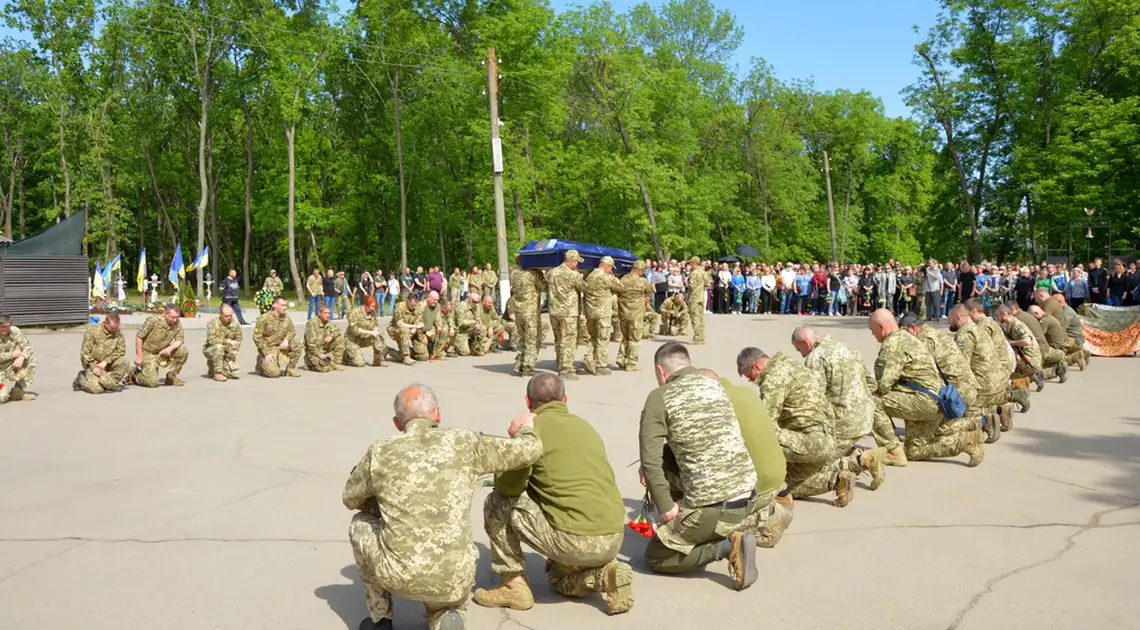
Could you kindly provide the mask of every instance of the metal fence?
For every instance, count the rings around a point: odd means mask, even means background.
[[[19,326],[61,324],[81,324],[88,322],[89,297],[88,274],[88,259],[84,256],[21,255],[5,252],[3,247],[0,251],[0,313],[11,316],[14,324]]]

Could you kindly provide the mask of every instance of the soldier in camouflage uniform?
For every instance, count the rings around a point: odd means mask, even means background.
[[[453,273],[447,278],[447,288],[448,298],[445,303],[454,303],[459,301],[461,296],[461,290],[463,278],[458,267],[453,269]]]
[[[460,356],[471,356],[471,338],[474,332],[477,312],[480,307],[481,294],[469,291],[468,300],[456,302],[453,315],[454,325],[454,346],[456,353]]]
[[[272,309],[259,317],[255,324],[253,340],[258,352],[256,367],[256,373],[268,378],[278,378],[284,375],[295,377],[302,376],[296,367],[302,353],[302,348],[295,338],[295,327],[286,310],[286,301],[279,297],[274,300]]]
[[[579,296],[587,287],[576,267],[582,259],[577,250],[569,250],[565,253],[563,263],[549,271],[546,279],[548,287],[548,307],[551,326],[554,332],[556,363],[559,374],[566,380],[577,380],[574,368],[573,354],[578,340]]]
[[[1047,379],[1056,377],[1060,383],[1065,383],[1067,379],[1067,366],[1066,357],[1067,335],[1061,323],[1054,317],[1045,312],[1040,306],[1034,305],[1029,307],[1029,313],[1038,320],[1045,334],[1047,348],[1042,346],[1042,369]]]
[[[175,386],[181,386],[185,384],[177,376],[188,359],[189,353],[184,346],[184,333],[180,322],[178,306],[167,304],[162,315],[149,316],[136,335],[136,364],[138,368],[136,379],[137,384],[144,387],[154,388],[159,386],[159,368],[167,368],[165,384]]]
[[[342,371],[340,364],[345,352],[345,337],[338,327],[330,321],[331,312],[328,306],[322,304],[318,311],[318,317],[307,322],[303,341],[304,347],[304,362],[307,369],[316,372]]]
[[[611,336],[609,341],[620,344],[623,340],[621,329],[619,312],[620,314],[619,298],[616,292],[611,298]]]
[[[665,336],[676,336],[685,334],[685,330],[690,322],[689,308],[685,303],[683,294],[677,293],[662,303],[660,311],[661,321],[659,334]]]
[[[828,336],[821,336],[814,328],[802,326],[793,331],[792,344],[805,360],[804,365],[825,387],[824,393],[834,412],[836,451],[840,457],[856,455],[855,445],[865,434],[874,433],[879,448],[864,452],[861,458],[863,468],[872,474],[871,490],[878,489],[884,478],[883,465],[906,464],[905,454],[894,433],[894,428],[889,419],[876,413],[873,395],[876,385],[874,378],[867,371],[861,354],[851,347]],[[886,419],[885,426],[874,426],[879,418]],[[897,451],[891,458],[889,450]]]
[[[515,297],[513,293],[507,301],[499,322],[499,328],[507,335],[503,345],[505,350],[518,353],[519,348],[518,329],[514,314],[517,309],[515,302]]]
[[[478,354],[482,354],[488,351],[495,353],[501,352],[500,343],[500,338],[502,330],[493,298],[485,295],[482,298],[482,304],[477,313],[477,328],[481,328],[481,333],[477,336],[481,350]]]
[[[633,270],[622,278],[617,296],[618,306],[617,312],[620,325],[621,339],[617,359],[617,367],[629,371],[639,371],[639,347],[642,336],[641,326],[650,300],[654,292],[653,286],[643,275],[645,265],[644,261],[636,261],[633,266]]]
[[[486,263],[484,272],[482,274],[482,279],[481,294],[484,299],[490,298],[494,308],[498,287],[498,278],[496,273],[492,268],[491,263]]]
[[[737,369],[741,376],[756,384],[777,430],[777,437],[787,461],[787,487],[793,497],[802,498],[835,492],[834,507],[845,507],[852,499],[858,475],[866,469],[874,474],[873,487],[878,488],[883,478],[882,455],[868,450],[864,461],[863,453],[853,451],[851,443],[842,454],[835,438],[836,422],[833,408],[825,396],[826,386],[818,376],[782,353],[769,357],[758,348],[745,348],[737,356]]]
[[[396,342],[398,347],[392,354],[393,358],[402,362],[406,365],[415,365],[417,356],[427,360],[427,350],[426,339],[423,335],[423,319],[421,307],[418,297],[413,293],[409,293],[405,301],[397,305],[390,319],[387,331],[390,337]]]
[[[652,301],[647,306],[643,318],[639,323],[641,335],[641,339],[651,339],[655,337],[654,330],[656,326],[658,314],[652,309]]]
[[[882,344],[875,364],[876,388],[876,406],[890,418],[902,418],[906,427],[905,449],[908,460],[921,460],[954,456],[964,452],[970,456],[969,466],[978,466],[984,460],[984,446],[977,430],[961,431],[961,424],[946,420],[937,401],[931,396],[907,386],[912,383],[937,395],[942,385],[942,380],[933,357],[925,344],[912,335],[900,329],[893,314],[888,309],[879,309],[870,316],[868,325],[875,338]]]
[[[1016,318],[1012,310],[1008,306],[1003,304],[995,310],[995,318],[1004,330],[1009,343],[1017,355],[1017,363],[1011,377],[1015,379],[1032,378],[1042,370],[1040,349],[1032,332],[1023,322]],[[1011,391],[1011,398],[1020,405],[1022,413],[1027,412],[1030,407],[1030,401],[1027,389],[1019,388]]]
[[[954,385],[958,390],[964,402],[970,407],[976,406],[979,386],[969,361],[953,335],[921,323],[918,317],[907,313],[899,321],[899,326],[923,342],[933,357],[937,368],[944,382]]]
[[[425,300],[425,304],[421,309],[422,313],[423,335],[426,340],[426,347],[427,355],[424,360],[446,360],[447,356],[448,340],[447,327],[438,291],[430,291]]]
[[[541,296],[547,289],[545,278],[542,273],[536,270],[525,270],[517,268],[511,271],[510,279],[512,296],[511,300],[514,304],[512,311],[518,339],[518,351],[515,362],[515,372],[524,376],[533,375],[541,340],[544,336],[540,302]],[[516,265],[520,264],[520,258],[516,256]]]
[[[515,419],[508,431],[512,439],[485,436],[465,430],[440,428],[441,413],[434,393],[424,385],[413,385],[403,389],[396,397],[394,422],[402,434],[374,442],[350,474],[342,495],[343,504],[355,513],[348,532],[370,616],[359,626],[366,630],[392,629],[392,596],[424,602],[430,630],[463,630],[463,612],[475,580],[477,552],[471,538],[470,509],[477,478],[487,473],[503,473],[532,465],[543,453],[542,443],[533,431],[533,416],[528,414]]]
[[[345,318],[352,305],[352,286],[346,278],[344,271],[338,271],[334,286],[336,297],[335,306],[337,318]]]
[[[1063,329],[1068,327],[1067,315],[1064,311],[1064,297],[1062,293],[1052,297],[1049,291],[1043,288],[1038,288],[1034,294],[1034,301],[1039,306],[1047,313],[1057,319]]]
[[[564,596],[578,598],[601,592],[605,596],[608,614],[625,613],[633,607],[632,583],[633,572],[629,565],[616,559],[623,542],[625,508],[601,439],[590,423],[568,412],[563,381],[554,374],[540,374],[528,383],[525,400],[534,418],[534,429],[544,446],[544,454],[533,466],[500,475],[495,480],[495,488],[484,503],[485,528],[490,542],[493,572],[501,579],[500,587],[475,590],[474,600],[479,605],[527,610],[535,603],[525,572],[523,540],[548,560],[547,576],[554,591]]]
[[[1009,375],[1005,368],[1004,356],[1004,346],[999,347],[992,343],[988,334],[973,322],[966,307],[960,304],[951,310],[948,317],[948,323],[962,354],[967,360],[978,387],[973,402],[967,401],[967,413],[960,419],[948,421],[957,423],[962,431],[985,429],[988,444],[1000,439],[999,420],[1002,427],[1011,427],[1012,403],[1005,402],[1008,398]]]
[[[446,356],[451,357],[457,356],[456,345],[457,320],[455,306],[459,301],[453,302],[449,301],[441,305],[441,341],[443,342]]]
[[[659,573],[684,573],[723,559],[728,562],[736,590],[744,590],[757,580],[755,523],[752,517],[756,507],[757,473],[743,439],[729,396],[721,384],[702,375],[692,364],[684,345],[672,341],[661,346],[653,357],[658,388],[649,394],[641,415],[639,439],[642,477],[662,522],[644,552],[650,568]],[[678,488],[669,482],[665,458],[666,446],[676,463]],[[682,518],[679,499],[686,505]]]
[[[240,378],[240,367],[238,363],[238,354],[243,338],[242,330],[235,318],[233,309],[228,305],[223,305],[219,311],[219,316],[208,323],[203,351],[207,364],[207,376],[219,382]]]
[[[385,359],[388,352],[388,347],[376,315],[378,308],[376,300],[373,296],[366,296],[362,305],[351,310],[348,317],[348,326],[346,330],[343,357],[344,364],[354,367],[365,367],[364,348],[371,348],[373,352],[372,367],[388,367]]]
[[[704,324],[705,304],[707,288],[711,284],[712,279],[709,273],[702,268],[700,259],[694,256],[690,261],[692,268],[688,279],[689,291],[687,300],[688,311],[693,323],[693,337],[692,342],[699,345],[705,343],[705,329]]]
[[[611,373],[609,366],[609,346],[611,334],[612,302],[615,293],[620,287],[620,282],[612,273],[614,261],[611,256],[604,256],[597,267],[587,275],[584,297],[588,339],[588,347],[581,364],[586,373],[598,375],[607,375]]]
[[[73,386],[75,390],[94,394],[123,391],[122,383],[129,371],[130,366],[125,353],[125,341],[120,329],[120,318],[116,312],[106,314],[102,323],[87,326],[81,348],[81,365],[83,369],[77,376]]]
[[[1053,298],[1062,306],[1066,331],[1068,338],[1065,350],[1067,354],[1066,359],[1070,365],[1074,365],[1083,371],[1088,364],[1089,354],[1084,349],[1084,334],[1081,319],[1077,312],[1068,305],[1064,295],[1059,294]]]
[[[264,281],[262,289],[274,295],[278,295],[282,293],[283,289],[283,282],[277,275],[276,270],[271,270],[268,277]]]

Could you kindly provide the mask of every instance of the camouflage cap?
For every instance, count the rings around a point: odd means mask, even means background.
[[[572,249],[567,251],[564,256],[564,261],[569,262],[581,262],[583,259],[578,251]]]
[[[699,264],[701,263],[701,259],[697,256],[694,256],[688,261],[692,264]]]
[[[614,259],[609,255],[603,257],[600,261],[600,265],[607,265],[614,266]]]
[[[641,260],[638,260],[633,263],[632,268],[636,270],[643,270],[647,267],[645,261]]]

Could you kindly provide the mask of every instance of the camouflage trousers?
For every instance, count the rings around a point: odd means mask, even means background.
[[[339,334],[330,342],[322,345],[313,352],[307,346],[304,355],[303,360],[306,368],[311,371],[318,372],[330,372],[334,370],[334,365],[340,363],[344,357],[345,349],[345,340],[344,336]],[[319,354],[329,354],[328,360],[319,358]]]
[[[895,426],[891,418],[885,411],[881,405],[876,404],[872,426],[872,434],[877,446],[886,448],[889,452],[901,447],[901,443],[898,438],[895,430]]]
[[[511,336],[514,340],[517,336],[518,350],[515,363],[515,370],[519,372],[528,372],[534,370],[537,360],[539,344],[538,328],[540,317],[532,313],[524,314],[520,312],[515,315],[516,334]]]
[[[36,357],[33,349],[29,347],[21,352],[24,360],[20,368],[14,368],[12,360],[0,361],[0,380],[9,381],[20,383],[24,386],[33,382],[36,374]]]
[[[1052,378],[1057,376],[1057,366],[1064,363],[1066,356],[1065,350],[1058,348],[1050,347],[1046,348],[1042,348],[1042,369],[1045,373],[1047,378]]]
[[[335,316],[341,319],[345,318],[352,307],[352,302],[351,295],[347,294],[342,294],[336,298],[335,305]]]
[[[852,472],[857,475],[864,471],[857,455],[852,449],[858,439],[838,441],[831,457],[815,463],[788,463],[786,480],[788,489],[793,497],[800,498],[827,494],[834,490],[840,472]]]
[[[185,346],[180,346],[167,357],[162,357],[158,354],[144,352],[143,359],[136,377],[137,384],[144,387],[154,388],[159,386],[159,368],[165,368],[168,378],[172,376],[177,377],[188,359],[189,353]]]
[[[577,323],[577,334],[576,341],[578,346],[590,346],[590,340],[589,331],[587,325],[587,318],[583,315],[579,315]]]
[[[611,330],[611,334],[610,341],[620,344],[624,338],[622,332],[620,319],[615,309],[614,313],[610,320]]]
[[[640,327],[640,335],[642,339],[652,338],[654,336],[653,331],[656,324],[658,315],[654,310],[647,310],[643,318],[639,323]]]
[[[583,368],[590,372],[594,372],[599,368],[609,368],[609,345],[612,332],[610,318],[587,318],[588,348],[582,360]]]
[[[131,366],[130,362],[125,357],[121,357],[107,364],[101,375],[96,376],[91,369],[85,370],[77,379],[78,384],[83,391],[93,394],[98,394],[118,387],[128,373]]]
[[[385,357],[388,352],[388,347],[382,333],[375,337],[362,335],[358,336],[354,335],[350,337],[346,336],[343,351],[343,362],[347,365],[354,367],[365,367],[364,348],[371,348],[373,352],[372,366],[381,366],[385,364]]]
[[[240,378],[240,370],[237,350],[227,343],[205,345],[203,351],[207,364],[207,376],[212,377],[219,374],[228,378]]]
[[[676,336],[685,334],[685,330],[690,325],[689,316],[683,312],[679,313],[666,312],[662,312],[661,317],[661,322],[659,334],[666,336]],[[694,328],[694,339],[695,337],[695,326]]]
[[[508,320],[500,322],[501,327],[507,338],[504,344],[506,350],[516,352],[519,350],[518,329],[517,323],[513,321]]]
[[[694,293],[688,301],[688,306],[693,328],[693,343],[700,344],[705,342],[705,325],[704,321],[705,307],[705,296],[703,292],[698,296]]]
[[[282,369],[295,369],[302,353],[301,346],[293,341],[286,350],[277,349],[272,354],[266,355],[259,351],[255,372],[260,375],[269,378],[280,378]]]
[[[366,604],[371,618],[375,622],[393,618],[390,585],[404,576],[388,575],[390,564],[384,557],[387,552],[380,543],[380,533],[384,527],[382,519],[368,513],[360,512],[353,517],[349,530],[349,537],[358,571],[364,586]],[[454,601],[442,601],[432,598],[418,598],[414,592],[399,592],[399,596],[424,603],[430,630],[438,630],[441,617],[449,610],[455,609],[461,611],[466,609],[469,597],[465,595]],[[435,589],[468,592],[472,584],[455,584],[455,588]]]
[[[676,574],[688,572],[722,559],[719,553],[719,543],[732,532],[746,531],[757,523],[754,513],[756,509],[755,501],[750,501],[746,506],[727,510],[721,507],[685,507],[678,517],[658,527],[655,534],[646,547],[645,557],[651,570],[661,573]]]
[[[551,316],[550,321],[554,336],[557,371],[561,374],[574,374],[573,356],[577,341],[577,317],[573,316],[566,317],[560,316]]]
[[[560,594],[570,597],[583,597],[603,590],[604,567],[616,558],[624,538],[624,532],[597,536],[582,536],[559,531],[551,526],[538,504],[526,495],[508,497],[493,491],[484,502],[485,530],[489,537],[493,572],[500,576],[525,573],[525,560],[521,546],[523,542],[549,560],[549,580],[553,589]]]
[[[617,359],[617,363],[619,367],[626,369],[639,366],[639,349],[641,338],[640,322],[636,319],[629,319],[627,320],[620,320],[620,328],[621,340],[619,347]]]
[[[1019,378],[1030,377],[1041,369],[1040,365],[1035,366],[1025,357],[1019,355],[1016,366],[1010,378]]]
[[[888,417],[898,417],[904,421],[906,437],[905,450],[908,460],[918,461],[935,458],[955,456],[964,451],[964,431],[974,429],[977,422],[976,417],[968,411],[965,417],[954,420],[945,419],[938,405],[931,397],[919,392],[895,390],[874,399]]]
[[[388,327],[389,336],[397,343],[397,348],[390,353],[395,360],[410,363],[416,361],[424,361],[428,360],[427,338],[421,331],[404,328]]]
[[[964,419],[970,419],[971,426],[967,427],[964,423],[959,423],[959,428],[965,430],[982,429],[982,418],[985,417],[987,422],[991,421],[997,422],[1001,406],[1010,401],[1010,388],[1007,386],[991,393],[979,394],[976,405],[968,407]]]
[[[1066,354],[1071,354],[1081,352],[1083,352],[1083,341],[1071,336],[1067,336],[1065,345],[1063,349]]]

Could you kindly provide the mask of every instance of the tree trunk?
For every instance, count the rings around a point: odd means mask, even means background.
[[[19,185],[20,199],[19,226],[20,239],[25,238],[25,175],[23,171],[21,171],[20,181]]]
[[[19,167],[19,154],[14,154],[12,161],[8,191],[4,205],[3,211],[4,223],[4,231],[6,238],[12,239],[12,218],[15,200],[17,173],[19,170],[22,181],[22,171]]]
[[[249,263],[252,231],[251,227],[253,166],[253,145],[254,135],[252,118],[249,112],[248,106],[243,97],[242,108],[247,130],[245,141],[247,168],[244,191],[244,241],[242,263],[242,270],[243,292],[247,297],[250,289],[250,270]]]
[[[443,222],[439,221],[437,224],[437,228],[441,260],[441,270],[446,276],[447,263],[443,229]]]
[[[649,191],[645,179],[644,175],[639,169],[637,172],[637,179],[643,202],[646,211],[651,233],[651,240],[654,248],[654,252],[657,260],[662,260],[663,256],[658,236],[656,224],[655,213],[651,200]],[[632,156],[633,152],[631,141],[627,131],[619,118],[615,114],[615,118],[620,136],[627,155]]]
[[[69,169],[66,157],[65,122],[65,90],[63,84],[63,76],[57,54],[53,49],[52,56],[52,64],[55,70],[58,82],[59,90],[58,139],[61,170],[61,175],[64,180],[64,216],[70,216],[70,190],[71,186]]]
[[[288,212],[287,216],[288,232],[288,251],[291,277],[294,283],[298,301],[304,301],[304,294],[298,270],[296,255],[295,222],[295,154],[294,148],[295,132],[295,125],[287,124],[285,130],[287,142],[288,176]]]
[[[840,250],[840,259],[841,264],[845,256],[845,249],[847,241],[849,210],[853,185],[853,168],[851,164],[848,164],[848,177],[845,202],[843,216],[843,226]]]
[[[198,227],[197,234],[197,248],[194,254],[201,252],[205,244],[205,222],[208,197],[208,186],[206,152],[208,116],[208,100],[207,87],[203,85],[200,91],[200,110],[198,160],[198,167],[200,190],[200,196],[197,208]],[[203,294],[203,277],[201,271],[198,272],[196,285],[198,295]]]
[[[152,183],[161,214],[161,217],[165,224],[172,242],[172,247],[178,243],[178,236],[167,211],[165,203],[158,185],[154,168],[153,161],[149,148],[144,141],[143,146],[143,151],[147,164]]]
[[[389,77],[389,81],[391,85],[397,158],[400,202],[401,260],[401,269],[408,266],[407,245],[407,191],[405,181],[404,160],[400,111],[399,84],[400,73],[397,67]]]
[[[209,195],[210,237],[209,242],[214,251],[210,259],[210,268],[212,276],[215,280],[219,279],[219,265],[224,249],[220,244],[219,237],[216,206],[217,202],[217,190],[220,180],[214,169],[212,139],[212,133],[208,145],[208,155]],[[200,277],[205,270],[199,270]]]

